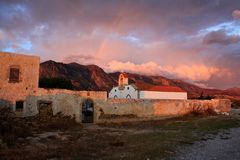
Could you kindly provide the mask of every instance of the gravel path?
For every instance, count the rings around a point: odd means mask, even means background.
[[[240,128],[234,128],[227,131],[224,131],[219,134],[216,138],[198,142],[188,147],[183,148],[179,149],[179,150],[176,155],[173,159],[180,160],[240,160]]]

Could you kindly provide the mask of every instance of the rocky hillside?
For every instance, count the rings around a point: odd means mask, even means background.
[[[53,78],[58,77],[65,78],[71,80],[71,81],[74,86],[76,90],[107,90],[116,84],[115,80],[105,72],[104,71],[104,70],[99,67],[95,65],[88,65],[86,66],[75,63],[66,64],[54,62],[55,61],[48,61],[40,64],[40,78]]]
[[[95,65],[81,65],[77,63],[63,64],[65,63],[59,63],[52,61],[47,61],[42,63],[40,67],[40,78],[54,78],[59,77],[67,79],[71,81],[74,86],[74,89],[79,90],[105,90],[109,91],[112,87],[117,85],[118,78],[119,72],[111,73],[107,73],[101,68]],[[134,74],[129,73],[129,83],[138,83],[138,85],[146,86],[163,85],[177,86],[188,92],[189,98],[195,98],[201,95],[208,96],[221,95],[236,96],[240,96],[240,88],[233,88],[225,90],[214,89],[210,89],[202,88],[192,84],[185,82],[181,80],[176,80],[170,79],[160,76],[149,76]]]

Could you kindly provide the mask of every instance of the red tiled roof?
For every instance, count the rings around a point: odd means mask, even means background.
[[[170,92],[185,92],[185,91],[178,87],[174,86],[156,86],[152,87],[146,90],[151,91],[155,91]]]
[[[148,91],[152,91],[167,92],[186,92],[180,88],[176,86],[159,86],[149,85],[139,84],[135,84],[135,86],[136,86],[138,90]]]

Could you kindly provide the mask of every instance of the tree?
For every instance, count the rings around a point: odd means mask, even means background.
[[[42,88],[52,88],[67,89],[73,90],[74,88],[74,87],[71,82],[71,81],[65,78],[60,77],[52,78],[48,78],[42,77],[44,78],[40,78],[39,81],[39,87]]]

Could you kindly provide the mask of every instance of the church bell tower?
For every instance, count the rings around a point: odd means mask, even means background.
[[[121,73],[119,76],[118,84],[119,86],[128,85],[128,75],[125,73]]]

